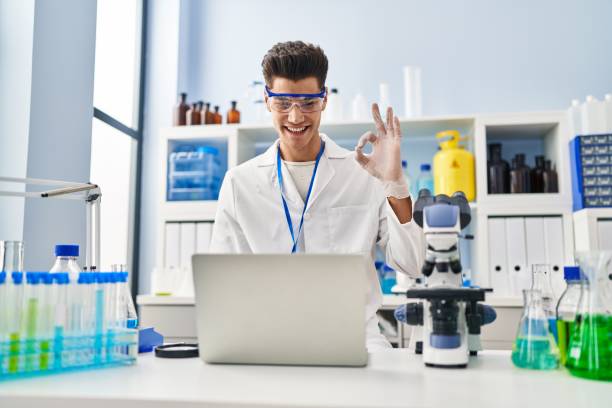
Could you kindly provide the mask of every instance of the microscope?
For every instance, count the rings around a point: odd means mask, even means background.
[[[426,252],[422,272],[424,279],[423,287],[407,290],[406,297],[421,301],[406,304],[403,308],[396,310],[396,317],[407,324],[415,326],[412,335],[418,337],[410,342],[415,345],[415,352],[422,354],[425,366],[453,368],[467,367],[469,355],[475,355],[482,349],[480,341],[480,328],[496,319],[495,312],[491,307],[477,303],[484,300],[487,289],[471,288],[463,287],[462,270],[459,249],[459,238],[473,238],[469,236],[462,237],[460,233],[471,222],[471,213],[469,204],[463,192],[456,192],[450,197],[443,194],[434,197],[428,189],[422,189],[414,206],[413,214],[414,220],[423,230],[426,243]]]

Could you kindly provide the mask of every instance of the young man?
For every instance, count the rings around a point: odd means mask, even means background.
[[[386,262],[401,272],[415,276],[419,275],[424,252],[422,232],[412,220],[412,202],[402,173],[400,152],[401,136],[399,122],[390,107],[384,124],[377,106],[373,104],[373,114],[378,134],[368,132],[362,136],[354,152],[341,148],[328,137],[319,133],[321,115],[327,100],[325,84],[328,66],[327,58],[320,47],[297,41],[276,44],[264,57],[262,64],[266,87],[265,99],[279,138],[266,152],[228,171],[222,184],[211,244],[211,252],[234,253],[368,253],[372,257],[366,313],[367,350],[391,347],[379,330],[376,313],[383,300],[373,260],[377,244],[386,253]],[[372,154],[366,155],[361,150],[369,141],[373,146]]]

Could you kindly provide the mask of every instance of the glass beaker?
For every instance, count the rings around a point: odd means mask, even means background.
[[[558,337],[556,327],[556,298],[552,288],[549,264],[534,264],[532,267],[532,277],[531,290],[539,290],[541,294],[542,307],[549,323],[549,329],[553,335],[556,342]]]
[[[515,366],[522,368],[541,370],[557,369],[559,362],[559,356],[557,347],[548,326],[548,318],[542,306],[542,296],[540,290],[524,290],[524,305],[523,314],[520,321],[516,338],[513,347],[511,359]]]
[[[612,269],[612,251],[591,251],[575,254],[585,279],[576,317],[576,326],[570,342],[566,365],[572,375],[590,379],[612,381],[612,295],[611,291]]]

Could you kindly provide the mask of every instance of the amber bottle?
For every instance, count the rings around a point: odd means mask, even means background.
[[[188,111],[190,106],[186,103],[187,93],[180,93],[179,98],[178,104],[175,106],[173,118],[173,126],[182,126],[186,125],[187,110]]]
[[[219,106],[214,106],[214,113],[213,120],[214,124],[222,124],[222,116],[219,112]]]
[[[198,124],[202,125],[205,121],[204,120],[204,113],[203,109],[204,103],[203,101],[198,101],[197,104],[197,109],[200,114],[200,121]]]
[[[544,192],[544,178],[543,180],[544,174],[544,156],[538,154],[535,158],[535,167],[531,171],[531,193],[540,193]]]
[[[546,160],[544,164],[543,179],[543,192],[548,193],[558,193],[558,176],[556,170],[552,166],[550,160]]]
[[[235,124],[240,123],[240,112],[236,109],[237,101],[231,101],[231,108],[227,113],[226,119],[228,124],[233,123]]]
[[[214,122],[214,114],[210,109],[210,104],[211,103],[207,102],[203,105],[205,105],[205,110],[203,114],[204,118],[204,123],[207,124],[213,124]]]
[[[198,110],[198,105],[197,103],[193,103],[191,107],[187,112],[187,118],[186,123],[188,126],[191,125],[199,125],[201,122],[201,113],[199,109]]]
[[[530,178],[530,169],[525,163],[525,154],[517,154],[512,161],[512,168],[510,171],[510,193],[531,193]]]

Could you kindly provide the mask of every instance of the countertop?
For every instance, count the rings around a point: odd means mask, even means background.
[[[512,366],[508,352],[485,352],[471,359],[467,369],[450,369],[428,368],[423,365],[421,357],[406,350],[391,349],[369,355],[368,367],[362,368],[228,365],[209,365],[198,359],[160,359],[150,355],[141,356],[135,366],[69,373],[59,375],[0,382],[0,407],[14,408],[29,407],[62,408],[136,408],[249,407],[280,406],[303,407],[448,407],[459,408],[490,407],[612,407],[612,384],[574,378],[562,369],[554,371],[534,371],[518,369]]]

